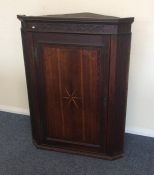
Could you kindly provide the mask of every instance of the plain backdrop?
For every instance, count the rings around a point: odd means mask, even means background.
[[[16,17],[17,14],[34,15],[59,14],[62,13],[88,12],[123,17],[135,17],[135,21],[132,26],[132,41],[131,48],[130,67],[129,80],[128,97],[127,114],[126,127],[128,132],[154,136],[154,0],[88,0],[80,0],[76,1],[70,0],[19,0],[6,0],[0,2],[0,75],[0,110],[9,109],[17,109],[17,111],[28,111],[28,102],[23,57],[20,30],[20,23]]]

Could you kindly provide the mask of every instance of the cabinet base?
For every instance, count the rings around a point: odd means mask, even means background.
[[[35,148],[41,149],[54,151],[66,153],[81,155],[86,156],[97,158],[101,159],[110,160],[115,160],[123,157],[123,153],[118,154],[113,156],[109,156],[105,154],[102,153],[98,154],[99,153],[84,152],[77,150],[73,150],[57,147],[53,146],[49,146],[45,144],[36,144],[38,143],[34,140],[33,139],[33,144],[37,147]]]

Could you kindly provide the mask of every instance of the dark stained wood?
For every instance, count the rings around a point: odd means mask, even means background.
[[[126,18],[122,18],[113,16],[109,16],[97,14],[85,12],[86,13],[79,13],[69,14],[53,15],[36,16],[32,16],[18,15],[18,19],[26,21],[47,21],[45,22],[52,21],[56,22],[58,21],[62,21],[69,22],[67,21],[76,22],[91,22],[110,23],[110,24],[113,23],[132,23],[134,19],[133,17]]]
[[[131,24],[134,18],[121,18],[105,16],[88,13],[83,13],[79,14],[31,17],[23,16],[18,16],[22,23],[22,34],[24,57],[26,73],[32,128],[33,139],[36,147],[82,154],[102,158],[113,159],[121,157],[123,150],[125,122],[127,95],[129,60],[131,29]]]
[[[90,13],[79,13],[75,14],[56,15],[38,16],[30,16],[20,15],[16,16],[21,20],[22,24],[22,30],[34,32],[50,32],[55,33],[59,32],[64,33],[77,33],[83,34],[81,33],[88,34],[116,34],[127,33],[131,32],[131,23],[133,22],[134,18],[130,17],[131,18],[122,18],[110,16],[101,15]]]
[[[24,59],[26,75],[27,84],[29,103],[30,113],[32,117],[31,116],[32,132],[33,137],[38,144],[41,144],[43,141],[43,128],[41,120],[39,108],[40,104],[39,102],[38,89],[35,87],[38,87],[38,83],[36,75],[36,70],[35,57],[33,53],[34,47],[33,49],[32,42],[33,44],[32,37],[32,33],[25,33],[23,30],[22,33],[22,38],[24,57],[27,59]]]

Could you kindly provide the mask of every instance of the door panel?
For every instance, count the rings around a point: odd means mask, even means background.
[[[108,67],[106,63],[109,61],[103,58],[108,57],[109,41],[106,37],[104,41],[98,38],[99,43],[89,43],[89,47],[87,44],[87,35],[86,38],[86,46],[84,42],[84,37],[82,35],[83,41],[81,45],[75,43],[75,36],[70,43],[60,44],[56,43],[52,43],[52,39],[47,37],[47,33],[44,38],[41,33],[42,38],[35,36],[34,40],[37,49],[36,64],[41,73],[38,75],[40,83],[40,100],[44,133],[45,139],[54,145],[60,144],[67,145],[71,144],[76,145],[81,145],[91,147],[102,147],[105,138],[103,137],[104,133],[106,112],[104,105],[104,99],[107,98],[107,85]],[[62,43],[62,38],[59,37]]]
[[[99,130],[100,126],[98,110],[98,98],[99,94],[98,87],[98,81],[99,65],[98,63],[100,55],[100,49],[96,48],[66,47],[54,46],[43,46],[42,51],[43,52],[41,60],[43,69],[42,67],[44,77],[45,93],[45,99],[46,103],[45,107],[46,115],[46,121],[47,133],[48,137],[68,139],[68,140],[81,141],[91,143],[98,143]]]

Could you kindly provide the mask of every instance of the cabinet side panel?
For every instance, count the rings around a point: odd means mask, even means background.
[[[30,113],[32,128],[32,133],[33,137],[37,143],[41,143],[43,140],[42,130],[42,126],[40,117],[39,106],[39,100],[37,87],[36,70],[35,62],[33,53],[34,49],[33,46],[33,42],[32,33],[28,32],[21,31],[22,35],[22,40],[24,56],[25,70],[26,74],[27,86],[29,102]]]
[[[124,139],[125,123],[126,113],[127,97],[128,77],[129,66],[130,46],[130,42],[131,36],[132,35],[129,34],[125,35],[117,35],[119,36],[113,35],[111,37],[111,47],[110,68],[110,72],[109,93],[109,97],[108,114],[108,118],[107,131],[108,135],[107,142],[107,150],[108,154],[113,155],[118,154],[123,152]]]
[[[119,152],[123,151],[124,140],[125,126],[126,112],[127,102],[127,98],[128,80],[129,68],[130,54],[130,50],[131,34],[127,34],[129,35],[119,35],[118,40],[117,57],[117,61],[116,80],[116,90],[115,99],[116,97],[115,105],[115,109],[114,128],[113,137],[117,139],[114,140],[115,149],[116,147],[117,152]]]

